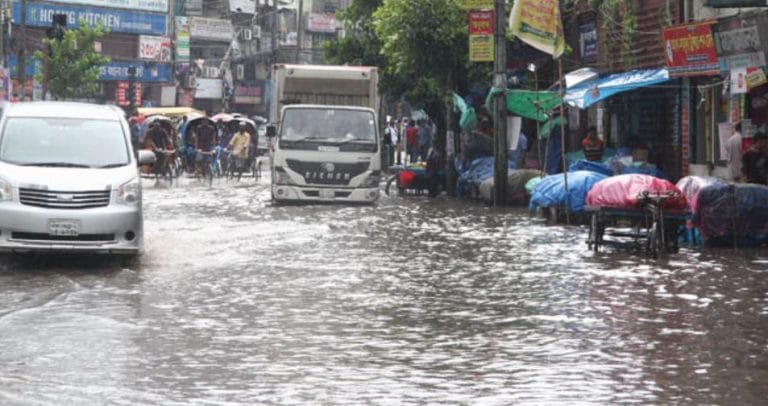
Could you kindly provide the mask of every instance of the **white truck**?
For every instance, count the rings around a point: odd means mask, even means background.
[[[280,202],[299,202],[303,201],[373,203],[380,197],[379,185],[381,174],[379,128],[377,114],[379,105],[378,90],[378,70],[374,67],[326,66],[276,64],[273,68],[273,99],[270,112],[272,123],[267,129],[267,135],[273,142],[271,165],[272,173],[271,191],[273,200]]]

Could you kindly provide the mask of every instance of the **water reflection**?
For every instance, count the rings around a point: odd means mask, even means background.
[[[0,270],[0,378],[1,403],[57,403],[59,392],[74,403],[88,403],[221,404],[464,403],[468,404],[653,403],[760,403],[768,396],[766,260],[762,251],[686,251],[661,263],[619,252],[594,254],[586,249],[584,228],[548,227],[521,210],[498,210],[441,199],[389,197],[374,207],[272,206],[265,181],[207,187],[193,183],[181,188],[149,187],[146,192],[147,254],[136,264],[103,264],[103,270],[38,263],[11,263]]]

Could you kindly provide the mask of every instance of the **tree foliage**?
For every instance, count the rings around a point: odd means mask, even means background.
[[[385,61],[380,52],[380,44],[375,32],[372,15],[375,10],[382,5],[383,0],[353,0],[349,7],[340,13],[340,19],[344,22],[347,35],[334,41],[330,41],[325,44],[325,56],[327,61],[334,64],[347,64],[383,67]]]
[[[95,51],[95,42],[108,32],[101,25],[89,27],[85,21],[81,20],[79,29],[70,29],[65,31],[61,40],[49,39],[44,40],[49,50],[48,65],[48,90],[55,99],[70,99],[93,96],[99,89],[99,68],[111,60]],[[44,56],[42,51],[37,51],[35,56],[41,60]],[[42,74],[37,74],[36,80],[43,81]]]

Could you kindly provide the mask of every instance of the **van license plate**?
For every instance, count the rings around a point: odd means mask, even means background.
[[[332,190],[321,189],[320,191],[319,189],[319,197],[325,199],[333,199],[335,196],[335,192]]]
[[[78,236],[80,233],[80,222],[76,220],[49,220],[48,225],[49,235],[54,236]]]

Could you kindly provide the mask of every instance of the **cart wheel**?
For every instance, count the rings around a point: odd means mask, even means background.
[[[595,252],[598,252],[599,249],[600,233],[598,217],[597,213],[593,213],[591,216],[589,228],[588,247]]]
[[[396,175],[392,175],[387,181],[385,189],[385,193],[388,195],[390,194],[389,191],[390,187],[393,182],[397,180],[397,175],[395,174]],[[398,188],[398,191],[402,191],[402,188]]]
[[[657,222],[654,222],[651,228],[648,233],[647,240],[647,249],[648,253],[652,258],[656,259],[660,259],[664,252],[664,248],[662,245],[662,239],[661,239],[659,227]]]

